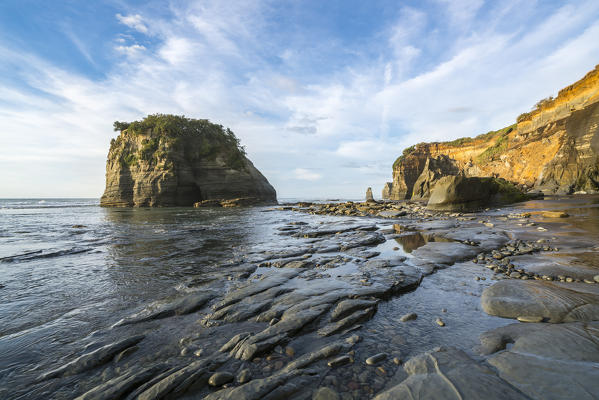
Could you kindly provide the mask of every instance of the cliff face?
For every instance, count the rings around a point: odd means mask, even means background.
[[[422,143],[405,150],[403,155],[396,160],[393,167],[393,181],[390,198],[396,200],[413,198],[414,186],[417,180],[427,182],[426,177],[421,177],[430,161],[441,156],[449,157],[461,173],[467,176],[494,176],[549,193],[568,193],[579,191],[590,193],[599,192],[599,70],[599,65],[581,80],[559,92],[558,96],[540,101],[532,112],[519,115],[517,124],[473,138],[463,138],[448,142]]]
[[[101,200],[101,206],[190,206],[197,202],[205,200],[223,200],[244,197],[254,198],[261,203],[276,203],[276,191],[247,158],[237,139],[232,132],[205,120],[196,120],[166,115],[153,115],[130,124],[115,122],[115,130],[121,130],[120,135],[111,142],[106,169],[106,188]]]

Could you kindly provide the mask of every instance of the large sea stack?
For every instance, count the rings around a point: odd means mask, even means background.
[[[106,170],[106,188],[100,204],[108,207],[147,206],[191,206],[195,203],[207,200],[228,200],[238,198],[250,199],[252,203],[276,203],[276,192],[264,176],[258,171],[247,157],[238,139],[231,130],[205,120],[188,119],[182,116],[155,114],[131,123],[115,122],[115,131],[120,131],[119,136],[111,141]]]
[[[415,198],[421,199],[429,196],[436,181],[442,176],[461,174],[466,176],[497,177],[549,194],[586,193],[599,193],[599,70],[598,66],[577,82],[561,90],[556,98],[551,97],[538,102],[533,111],[520,115],[514,125],[472,138],[463,138],[448,142],[421,143],[406,149],[393,165],[393,181],[389,198],[396,200]],[[435,165],[433,173],[430,168]]]

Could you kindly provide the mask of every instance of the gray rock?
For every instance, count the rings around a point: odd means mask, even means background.
[[[239,374],[237,378],[237,382],[241,384],[243,384],[249,382],[252,378],[252,374],[250,369],[243,369]]]
[[[317,374],[305,369],[320,360],[336,355],[340,352],[348,349],[348,345],[340,342],[336,342],[311,353],[305,354],[270,376],[265,378],[253,380],[237,387],[223,389],[209,395],[204,398],[206,400],[235,400],[239,399],[248,400],[275,399],[284,399],[288,398],[293,394],[304,390],[319,379]]]
[[[432,192],[426,208],[434,210],[457,211],[477,209],[487,207],[491,205],[503,205],[526,200],[527,196],[512,184],[502,179],[496,178],[468,177],[461,175],[455,176],[447,176],[439,179]]]
[[[556,400],[567,398],[588,400],[597,398],[599,391],[599,322],[575,322],[559,324],[514,324],[499,328],[481,335],[481,354],[492,354],[487,361],[497,370],[500,377],[531,398]],[[514,344],[506,351],[506,343]]]
[[[156,400],[166,398],[176,398],[180,397],[194,389],[198,390],[207,385],[212,370],[219,367],[226,361],[226,357],[221,356],[217,357],[204,359],[193,362],[185,367],[178,369],[174,371],[139,394],[137,400]]]
[[[84,371],[86,371],[108,362],[114,358],[117,354],[126,349],[135,345],[144,339],[145,335],[137,335],[99,348],[91,352],[83,354],[74,360],[58,368],[45,373],[39,376],[38,379],[40,381],[57,377],[74,375]]]
[[[113,327],[144,322],[154,320],[170,317],[176,315],[182,315],[191,313],[198,310],[218,295],[216,293],[209,291],[203,291],[198,293],[194,293],[186,296],[171,303],[164,305],[157,304],[149,307],[134,315],[119,321],[113,325]]]
[[[387,354],[385,353],[379,353],[377,354],[372,356],[366,359],[365,361],[367,365],[376,365],[380,363],[386,359],[387,358]]]
[[[331,316],[331,321],[337,321],[358,310],[364,309],[372,307],[376,307],[378,300],[354,299],[350,299],[348,300],[344,300],[338,303],[336,307],[333,310]]]
[[[415,320],[418,317],[416,313],[409,313],[404,315],[400,318],[401,323],[402,322],[406,322],[411,320]]]
[[[234,377],[231,373],[225,372],[216,372],[209,377],[208,384],[211,386],[218,387],[230,382],[234,381]]]
[[[166,365],[162,364],[138,371],[131,371],[110,380],[100,385],[95,387],[74,400],[109,400],[123,398],[134,389],[151,380],[155,375],[159,374],[167,369]]]
[[[336,333],[343,331],[360,322],[370,319],[377,309],[375,307],[371,307],[364,310],[359,310],[340,320],[336,322],[325,325],[324,327],[318,330],[318,334],[322,336],[329,336]]]
[[[322,387],[318,389],[317,389],[314,394],[312,398],[314,400],[339,400],[339,396],[337,392],[332,389],[328,387]]]
[[[376,396],[374,400],[415,399],[487,399],[491,400],[518,399],[528,398],[516,390],[509,384],[494,374],[490,368],[478,363],[461,350],[450,348],[438,348],[408,360],[404,365],[404,369],[410,375],[403,382]]]
[[[506,280],[498,282],[483,291],[481,302],[483,310],[489,314],[509,318],[516,318],[520,316],[529,316],[542,317],[553,323],[581,321],[599,320],[599,286],[582,283],[566,283],[532,280]]]
[[[351,358],[346,355],[344,355],[329,361],[327,365],[332,368],[347,364],[351,362]]]

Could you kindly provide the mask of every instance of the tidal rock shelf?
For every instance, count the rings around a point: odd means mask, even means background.
[[[595,298],[599,285],[573,281],[548,281],[539,273],[527,273],[529,280],[504,274],[509,270],[541,270],[530,258],[586,260],[599,253],[596,236],[576,232],[577,215],[557,221],[514,208],[490,210],[482,213],[451,213],[427,210],[417,203],[367,203],[347,204],[295,204],[261,210],[278,216],[265,242],[234,257],[213,272],[188,280],[175,297],[143,306],[94,334],[92,344],[75,355],[53,362],[36,372],[44,379],[30,386],[22,398],[42,398],[50,392],[54,398],[109,399],[117,398],[136,399],[204,398],[209,399],[321,399],[464,398],[562,399],[568,389],[578,398],[591,398],[598,390],[599,344]],[[516,322],[516,318],[532,322],[539,319],[550,323]],[[592,266],[577,272],[589,276]],[[79,368],[85,360],[101,360]]]

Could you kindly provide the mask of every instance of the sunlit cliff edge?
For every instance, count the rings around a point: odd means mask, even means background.
[[[558,97],[541,100],[533,111],[520,115],[514,125],[472,138],[463,138],[448,142],[421,143],[406,149],[393,165],[393,182],[385,185],[383,197],[395,200],[427,198],[435,182],[442,176],[461,174],[468,176],[496,176],[547,194],[584,193],[599,193],[599,64],[579,81],[559,91]]]

